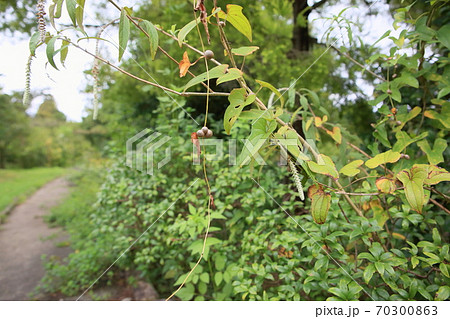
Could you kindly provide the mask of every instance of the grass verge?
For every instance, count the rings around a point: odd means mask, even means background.
[[[50,168],[15,169],[4,169],[0,170],[0,212],[2,212],[5,208],[14,203],[20,203],[43,185],[59,176],[60,176],[67,172],[67,169],[56,167],[52,167]]]

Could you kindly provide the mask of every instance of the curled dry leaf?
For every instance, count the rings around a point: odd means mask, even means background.
[[[196,4],[194,8],[194,11],[200,11],[200,20],[204,26],[207,37],[208,44],[210,44],[210,36],[208,28],[207,16],[206,8],[204,4],[204,0],[197,0]]]
[[[187,52],[186,50],[183,55],[183,58],[179,63],[180,77],[184,77],[188,71],[190,66],[191,66]]]
[[[200,158],[201,151],[200,146],[199,140],[196,132],[193,132],[191,135],[191,140],[192,142],[196,147],[198,157]]]

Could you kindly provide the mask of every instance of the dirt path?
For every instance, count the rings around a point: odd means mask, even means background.
[[[33,291],[44,274],[44,270],[41,259],[42,254],[64,257],[71,251],[69,247],[56,247],[55,243],[61,240],[61,229],[50,229],[43,220],[43,216],[49,213],[51,207],[57,206],[69,191],[69,184],[64,178],[58,178],[42,187],[22,204],[16,207],[8,217],[6,223],[0,226],[0,300],[30,300],[29,294]]]

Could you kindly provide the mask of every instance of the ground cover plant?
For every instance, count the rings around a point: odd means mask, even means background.
[[[155,88],[162,91],[149,110],[151,128],[171,138],[173,161],[149,175],[127,168],[122,146],[111,144],[109,151],[115,162],[106,175],[96,203],[89,211],[82,238],[74,237],[75,250],[66,263],[50,265],[46,289],[61,290],[68,294],[86,293],[96,282],[114,282],[115,272],[135,270],[146,280],[153,282],[164,297],[186,300],[442,300],[449,298],[448,191],[448,151],[447,147],[450,107],[449,53],[450,43],[446,1],[432,1],[419,11],[414,4],[400,6],[394,13],[394,27],[399,34],[385,33],[380,40],[389,38],[390,52],[382,53],[353,38],[351,22],[341,15],[333,17],[323,54],[331,50],[370,78],[375,88],[374,99],[365,102],[378,111],[369,113],[373,120],[360,136],[352,132],[352,118],[339,119],[331,100],[325,101],[321,92],[290,79],[287,87],[265,81],[257,55],[266,55],[254,41],[251,12],[247,15],[246,6],[214,1],[195,1],[194,6],[180,6],[177,10],[187,10],[193,19],[181,28],[165,26],[113,1],[107,1],[117,10],[118,30],[118,60],[122,61],[128,48],[137,52],[132,43],[142,43],[147,50],[145,63],[166,58],[175,63],[176,73],[169,71],[164,84],[129,68],[129,61],[118,65],[82,46],[82,40],[89,37],[83,25],[84,1],[55,0],[50,7],[49,18],[55,29],[48,33],[43,22],[30,41],[30,58],[43,46],[51,66],[57,69],[56,56],[64,63],[70,49],[79,49],[96,59],[92,73],[95,79],[94,92],[100,94],[102,63],[125,76],[109,79],[109,91],[103,100],[104,108],[117,83],[131,77],[143,93]],[[217,161],[210,159],[206,139],[216,135],[228,148],[234,140],[246,140],[233,165],[229,165],[231,154]],[[57,25],[64,4],[78,38],[67,35],[67,29]],[[214,98],[227,98],[222,120],[210,113]],[[332,31],[335,27],[342,29],[351,46],[336,47],[338,40]],[[191,98],[201,99],[204,109],[192,117],[188,103]],[[102,34],[113,22],[101,27],[95,38],[102,43]],[[364,57],[358,62],[352,55],[352,48]],[[235,47],[231,37],[240,39],[245,45]],[[95,106],[92,115],[100,117],[103,110]],[[135,121],[133,116],[122,114],[129,125]],[[214,41],[222,46],[220,50],[208,48]],[[192,156],[199,159],[199,165],[192,165]],[[356,110],[341,108],[348,115]],[[155,154],[154,163],[165,155]],[[136,116],[136,123],[145,118]]]

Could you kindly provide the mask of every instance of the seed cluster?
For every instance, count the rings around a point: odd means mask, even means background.
[[[31,82],[31,65],[33,57],[34,56],[30,54],[26,65],[26,73],[25,88],[23,98],[23,104],[26,106],[28,106],[30,102],[30,98]]]
[[[294,181],[297,187],[299,194],[300,199],[303,200],[304,200],[304,194],[303,189],[298,172],[296,167],[295,166],[295,165],[289,157],[288,159],[289,167],[290,167],[292,175],[293,175]]]
[[[200,137],[209,138],[213,136],[213,132],[205,126],[202,129],[197,131],[196,134],[197,132],[197,137]]]
[[[46,24],[44,16],[46,15],[45,8],[45,1],[47,0],[39,0],[37,6],[38,11],[37,14],[38,28],[40,35],[40,40],[41,42],[45,42],[46,32]]]

